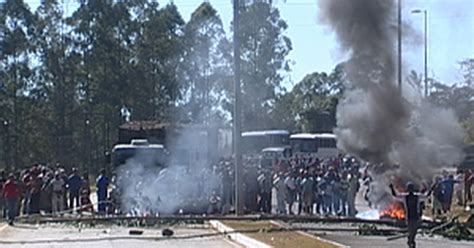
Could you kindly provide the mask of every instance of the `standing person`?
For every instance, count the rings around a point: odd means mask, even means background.
[[[325,213],[324,209],[323,194],[322,186],[324,181],[322,178],[323,177],[322,172],[319,168],[317,174],[316,172],[315,181],[315,210],[314,212],[319,215],[321,215]]]
[[[352,217],[356,215],[357,213],[356,206],[355,208],[355,203],[356,197],[360,187],[359,180],[358,176],[354,173],[350,173],[348,176],[349,184],[349,186],[347,194],[348,214],[348,215]]]
[[[277,213],[280,214],[286,214],[286,206],[285,202],[286,192],[286,185],[285,185],[283,173],[280,172],[279,174],[274,181],[274,186],[277,192]]]
[[[471,203],[472,199],[472,193],[471,191],[472,185],[474,182],[474,175],[472,172],[472,170],[466,170],[464,173],[464,206],[467,206],[470,201]]]
[[[99,175],[96,180],[96,184],[98,203],[98,209],[99,213],[106,213],[106,203],[108,186],[109,182],[108,178],[105,174],[105,169],[102,169]]]
[[[31,172],[31,177],[29,182],[28,183],[27,187],[30,191],[29,194],[30,198],[29,205],[29,214],[39,214],[40,210],[41,191],[42,183],[42,179],[38,176],[38,172],[36,169]]]
[[[72,168],[72,173],[69,177],[67,182],[67,186],[69,193],[69,206],[71,210],[71,211],[75,208],[73,207],[79,208],[81,203],[79,198],[80,196],[80,191],[83,184],[83,182],[80,176],[79,176],[77,168]],[[74,203],[75,201],[75,205],[74,207]]]
[[[60,168],[59,170],[60,176],[64,183],[63,192],[63,198],[62,196],[63,202],[64,210],[69,209],[68,200],[68,192],[67,188],[68,176],[65,169],[64,168]]]
[[[390,184],[391,193],[395,197],[400,201],[404,203],[406,212],[405,218],[406,220],[408,234],[407,239],[407,243],[410,248],[415,248],[416,246],[415,239],[417,231],[419,227],[421,221],[422,211],[422,205],[427,198],[431,194],[433,187],[428,191],[426,195],[420,193],[415,190],[415,185],[409,181],[406,186],[406,188],[408,193],[401,194],[397,194],[393,185],[394,184]]]
[[[367,169],[365,169],[364,172],[362,179],[364,187],[365,185],[366,187],[366,189],[364,193],[364,198],[367,202],[369,207],[372,207],[372,203],[370,197],[372,186],[373,186],[372,181],[372,176],[369,174]]]
[[[248,169],[246,174],[244,178],[245,178],[246,198],[246,203],[247,211],[250,213],[254,213],[257,211],[258,207],[258,198],[259,190],[258,177],[258,173],[256,169],[257,168],[252,165]]]
[[[293,205],[296,200],[297,194],[296,180],[295,176],[293,172],[292,172],[288,174],[288,175],[285,179],[285,184],[287,187],[287,197],[286,199],[289,206],[288,207],[288,213],[291,215],[293,215]]]
[[[315,183],[313,177],[306,172],[304,178],[301,183],[303,200],[303,212],[309,215],[313,215],[313,208],[315,192],[314,190],[315,188]]]
[[[225,209],[230,209],[232,192],[233,192],[231,178],[228,170],[226,169],[228,168],[223,168],[222,175],[223,195],[223,204]],[[224,165],[226,164],[222,163],[223,166],[226,166]]]
[[[297,193],[298,207],[297,214],[300,215],[301,215],[302,210],[303,206],[303,201],[302,188],[303,174],[304,170],[302,169],[301,168],[298,172],[298,175],[295,180],[296,189]]]
[[[338,215],[341,211],[341,184],[340,179],[341,178],[337,177],[333,180],[332,185],[332,200],[331,205],[333,210],[333,214],[336,215]]]
[[[20,195],[20,189],[19,185],[15,182],[14,174],[10,174],[7,181],[5,183],[2,188],[3,196],[5,200],[6,206],[6,210],[8,223],[9,225],[13,225],[14,219],[16,217],[17,205],[18,199]]]
[[[52,198],[52,212],[57,214],[63,211],[65,206],[64,205],[64,193],[65,183],[63,179],[60,174],[60,173],[57,172],[51,182]]]
[[[267,213],[271,213],[271,206],[272,190],[272,186],[271,173],[267,171],[263,171],[258,178],[259,185],[260,191],[259,210],[262,212]]]
[[[25,170],[21,181],[22,183],[21,187],[22,185],[23,200],[22,204],[23,208],[22,209],[22,213],[26,215],[26,214],[30,214],[30,181],[31,179],[30,172],[29,170]]]
[[[47,213],[52,213],[52,194],[53,196],[51,182],[54,177],[52,172],[46,172],[46,174],[43,180],[43,183],[41,191],[41,209]]]
[[[218,193],[214,190],[211,195],[209,201],[209,207],[207,213],[210,214],[220,214],[222,205],[221,204],[221,197],[217,194]]]
[[[456,197],[457,202],[455,203],[459,206],[464,206],[464,202],[465,200],[463,196],[464,183],[463,176],[463,172],[462,170],[458,170],[455,178],[459,183],[454,185],[454,189]]]
[[[83,177],[82,178],[82,183],[83,181],[80,191],[80,206],[81,206],[80,210],[82,211],[86,211],[93,212],[93,206],[91,201],[90,198],[91,191],[90,186],[90,182],[88,178],[89,177],[88,173],[84,173]]]
[[[443,200],[443,197],[444,193],[442,185],[439,183],[443,180],[440,176],[436,176],[435,179],[433,186],[432,184],[433,190],[433,195],[432,200],[433,204],[432,209],[432,214],[435,219],[442,214],[443,208],[442,204]]]
[[[339,182],[339,186],[340,192],[339,190],[340,196],[340,209],[339,213],[336,214],[340,215],[347,216],[349,211],[348,210],[348,199],[349,187],[350,187],[349,183],[349,179],[348,174],[344,173]]]
[[[454,186],[455,184],[461,182],[457,180],[455,180],[453,175],[449,175],[448,177],[440,182],[444,191],[443,200],[443,211],[446,213],[450,212],[451,208],[452,201],[454,190]]]

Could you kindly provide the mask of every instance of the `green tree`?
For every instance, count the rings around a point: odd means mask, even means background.
[[[37,56],[41,66],[39,66],[36,81],[35,93],[38,101],[42,100],[46,100],[47,113],[50,113],[50,118],[40,118],[36,126],[39,132],[44,131],[43,135],[47,136],[49,139],[43,141],[43,147],[51,149],[48,160],[51,162],[65,164],[76,163],[81,160],[77,142],[74,135],[76,130],[78,104],[76,91],[77,87],[76,72],[80,63],[80,57],[76,51],[72,50],[71,35],[65,22],[63,10],[57,0],[48,0],[39,6],[36,12],[36,27],[35,44],[37,48]],[[44,130],[44,126],[50,127]]]
[[[271,121],[270,116],[271,109],[275,103],[278,92],[282,91],[281,84],[284,78],[284,73],[290,70],[289,62],[287,56],[292,49],[291,40],[283,34],[288,27],[286,22],[280,18],[279,10],[266,1],[252,1],[242,9],[240,30],[237,31],[240,37],[242,66],[241,70],[242,86],[242,91],[243,129],[254,129],[267,128]]]
[[[26,139],[28,134],[26,133],[25,126],[27,119],[28,101],[27,96],[28,88],[33,84],[32,79],[33,74],[31,56],[34,50],[34,46],[32,43],[32,38],[34,31],[34,16],[25,2],[21,0],[8,0],[2,4],[2,8],[0,12],[0,40],[2,48],[0,52],[0,73],[3,85],[1,107],[4,123],[4,155],[7,168],[12,165],[15,167],[29,162],[25,156],[20,156],[20,154],[26,154],[28,150]]]
[[[230,45],[226,37],[222,22],[215,9],[208,2],[204,2],[194,11],[189,22],[186,25],[184,29],[184,48],[183,63],[181,63],[182,76],[181,81],[181,100],[185,119],[195,122],[202,123],[208,123],[212,120],[219,119],[226,114],[223,108],[223,102],[229,99],[229,87],[225,87],[232,84],[232,71],[230,49]]]
[[[461,122],[462,122],[468,119],[473,115],[474,103],[474,88],[466,85],[461,85],[455,84],[451,85],[447,85],[440,82],[434,81],[432,85],[432,91],[431,89],[429,100],[435,105],[453,109]]]
[[[78,118],[77,123],[83,123],[77,127],[82,129],[81,142],[85,143],[82,150],[88,148],[87,155],[90,164],[100,164],[103,160],[103,154],[111,149],[111,141],[116,139],[116,129],[121,122],[120,110],[130,98],[132,76],[130,72],[131,50],[131,37],[133,36],[129,3],[107,1],[91,0],[82,2],[78,9],[67,20],[72,30],[72,34],[74,57],[79,68],[74,72],[76,81],[78,82],[76,98],[80,106],[77,113]]]
[[[471,59],[466,59],[462,61],[459,63],[461,71],[461,73],[464,79],[464,84],[468,86],[473,86],[474,82],[474,58],[469,58]]]
[[[137,20],[139,23],[139,28],[133,48],[134,80],[133,86],[141,96],[141,98],[136,98],[132,105],[133,113],[132,117],[141,120],[153,120],[168,121],[176,100],[179,96],[178,65],[182,63],[183,43],[183,30],[184,22],[174,4],[168,4],[164,8],[158,9],[158,5],[154,2],[145,4],[145,8]]]
[[[474,88],[472,83],[474,79],[473,77],[474,67],[474,59],[467,59],[460,62],[460,71],[462,78],[462,80],[451,85],[436,81],[432,81],[431,86],[429,100],[434,105],[452,109],[454,110],[460,122],[466,131],[466,141],[471,143],[474,139],[473,133],[474,107]]]
[[[330,74],[316,72],[306,75],[300,82],[295,85],[291,91],[279,97],[276,107],[273,111],[273,123],[278,123],[284,127],[294,131],[315,132],[328,131],[332,131],[335,125],[335,121],[337,105],[343,94],[345,87],[345,74],[343,68],[343,64],[339,64]]]

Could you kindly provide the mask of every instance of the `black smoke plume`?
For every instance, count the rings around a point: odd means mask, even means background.
[[[338,106],[336,134],[338,138],[338,146],[345,151],[373,164],[399,165],[398,175],[408,179],[418,181],[431,178],[437,169],[457,163],[462,157],[462,141],[463,133],[452,111],[433,107],[425,101],[404,98],[398,88],[396,73],[397,69],[396,57],[397,27],[396,0],[320,0],[319,4],[322,21],[334,31],[341,49],[350,56],[345,69],[348,81],[347,90],[344,98]],[[403,90],[406,91],[410,89],[404,85]],[[379,173],[387,174],[387,170],[383,170]]]

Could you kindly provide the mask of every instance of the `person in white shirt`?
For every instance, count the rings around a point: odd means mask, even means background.
[[[277,213],[280,214],[286,214],[286,206],[285,201],[286,193],[287,189],[284,181],[284,177],[282,173],[280,173],[275,179],[273,183],[275,188],[276,188],[277,194]]]
[[[52,212],[55,213],[59,213],[64,210],[64,197],[65,183],[58,172],[55,176],[50,183],[51,184],[52,194]]]

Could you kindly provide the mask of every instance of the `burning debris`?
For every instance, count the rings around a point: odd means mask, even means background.
[[[380,219],[388,218],[400,220],[404,220],[405,218],[405,210],[403,204],[399,202],[394,202],[387,204],[383,209],[379,211]]]
[[[339,105],[337,111],[337,127],[335,131],[338,138],[338,146],[345,151],[377,166],[377,170],[372,171],[374,180],[380,186],[379,191],[371,195],[375,204],[383,207],[388,203],[387,209],[393,210],[389,198],[385,197],[392,176],[397,175],[405,179],[420,183],[425,180],[430,180],[437,169],[459,162],[462,157],[462,131],[452,111],[433,107],[428,102],[404,97],[397,86],[395,74],[397,67],[395,60],[396,23],[395,0],[382,1],[362,0],[319,0],[323,20],[335,33],[342,50],[351,56],[345,66],[348,84],[344,99]],[[412,90],[405,84],[402,90],[407,91]],[[384,203],[376,202],[388,200]]]

